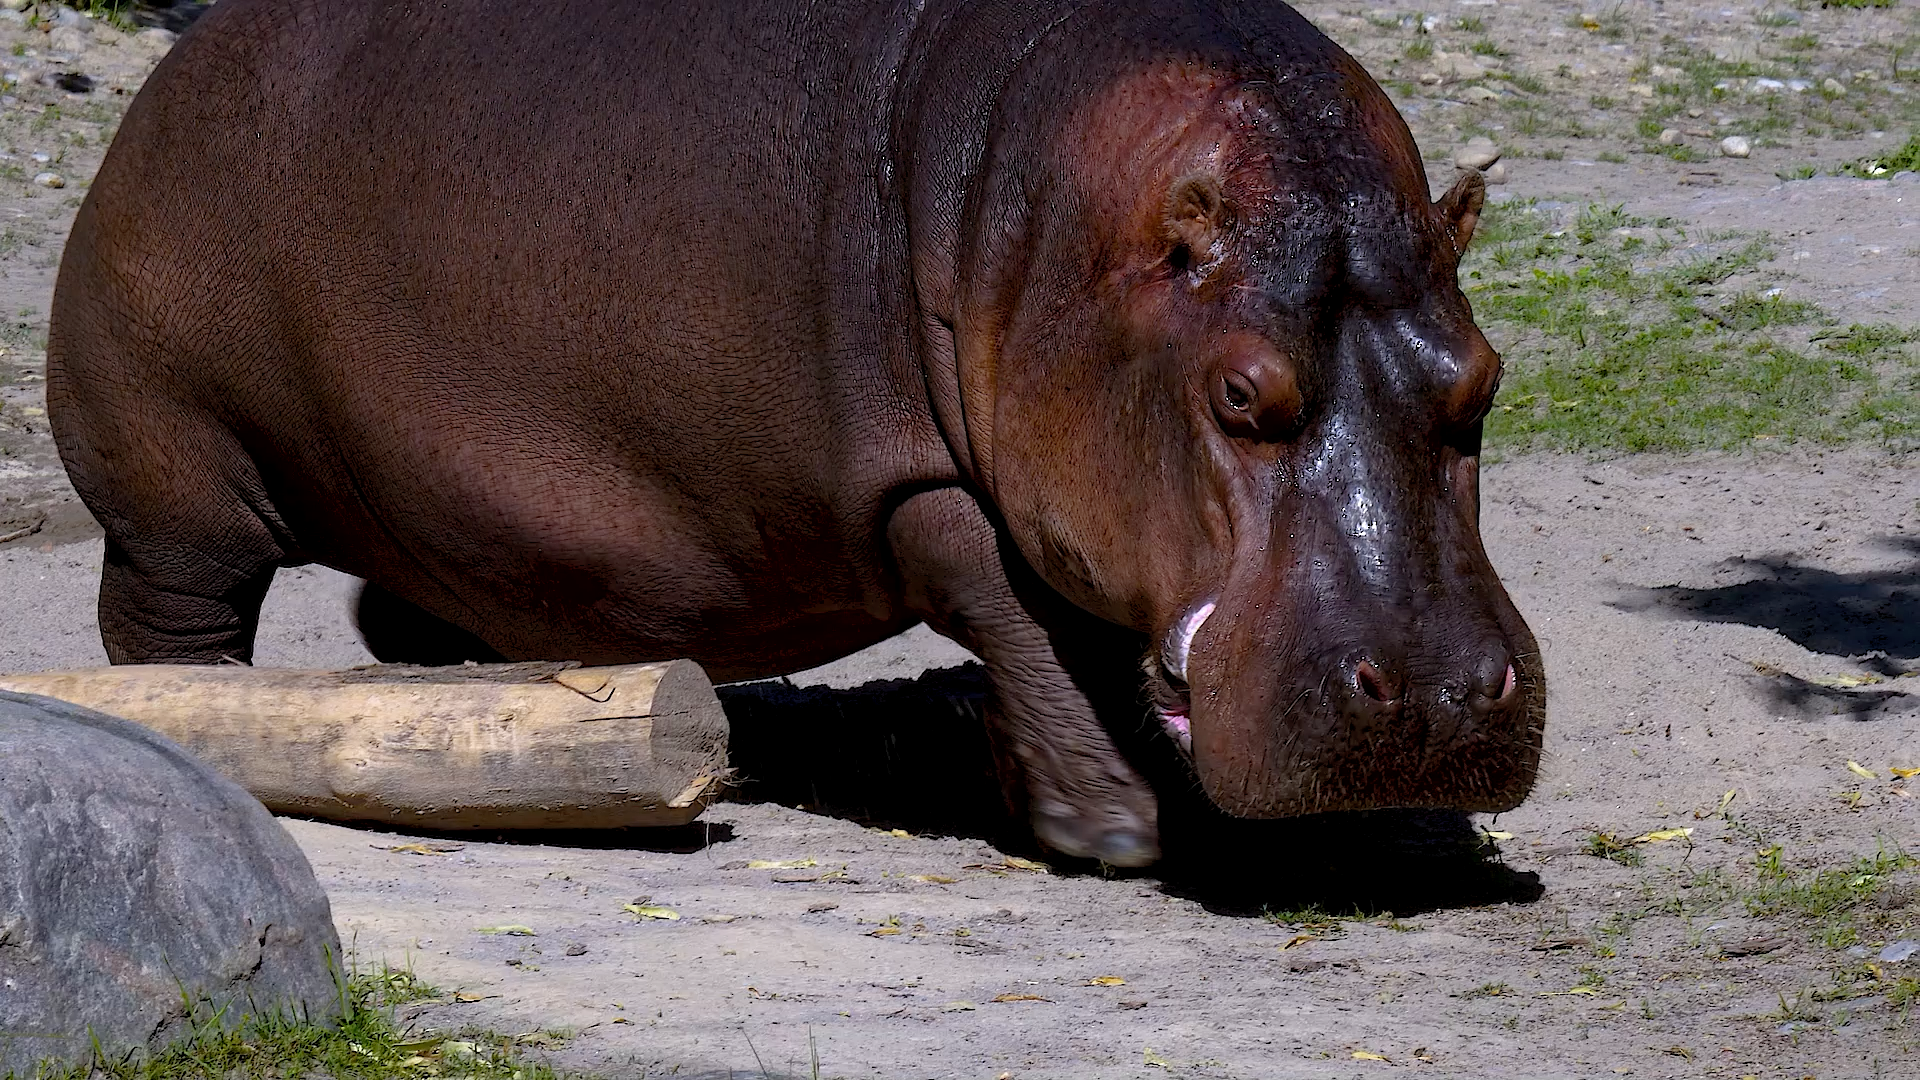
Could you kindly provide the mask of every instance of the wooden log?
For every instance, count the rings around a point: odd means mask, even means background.
[[[685,824],[699,814],[726,774],[728,726],[711,683],[697,663],[682,661],[589,669],[557,662],[430,668],[381,664],[334,673],[235,666],[139,665],[0,676],[0,690],[45,695],[129,719],[167,735],[246,788],[274,812],[436,830],[623,827]]]

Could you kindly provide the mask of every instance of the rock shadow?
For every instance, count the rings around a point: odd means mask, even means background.
[[[1122,748],[1161,794],[1163,862],[1143,871],[1117,872],[1039,852],[1024,822],[1014,819],[1000,790],[984,722],[987,683],[978,664],[929,672],[917,679],[880,681],[845,690],[775,681],[723,686],[719,691],[732,726],[731,753],[739,782],[729,799],[750,802],[768,801],[886,828],[985,839],[1005,850],[1043,857],[1063,873],[1116,873],[1159,881],[1165,891],[1198,901],[1216,913],[1249,916],[1311,908],[1327,912],[1410,915],[1447,907],[1531,901],[1543,893],[1536,874],[1515,872],[1491,856],[1464,812],[1407,810],[1328,814],[1280,821],[1247,821],[1223,814],[1200,792],[1189,768],[1156,731],[1115,731]]]

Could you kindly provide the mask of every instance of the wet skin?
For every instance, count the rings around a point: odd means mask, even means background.
[[[1282,4],[1211,2],[627,5],[561,0],[538,21],[501,2],[395,12],[370,0],[225,0],[182,39],[134,104],[81,211],[59,275],[49,353],[49,414],[74,483],[109,534],[100,624],[114,662],[246,660],[274,568],[318,561],[370,580],[361,626],[382,659],[559,658],[617,662],[692,656],[720,680],[781,674],[836,658],[923,620],[980,655],[993,687],[990,721],[1008,795],[1053,849],[1130,866],[1158,858],[1155,797],[1112,733],[1158,722],[1216,804],[1249,817],[1380,806],[1513,807],[1533,784],[1545,692],[1537,649],[1488,562],[1477,533],[1478,436],[1500,369],[1454,280],[1484,192],[1473,175],[1433,204],[1407,128],[1360,66]]]

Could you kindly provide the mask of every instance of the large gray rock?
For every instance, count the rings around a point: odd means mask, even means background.
[[[164,737],[124,720],[43,697],[0,692],[0,1073],[31,1075],[38,1060],[86,1058],[96,1037],[108,1051],[160,1047],[190,1030],[189,1003],[201,1021],[223,1009],[230,1024],[248,1013],[291,1009],[315,1018],[337,1016],[340,949],[328,902],[302,852],[259,802]]]

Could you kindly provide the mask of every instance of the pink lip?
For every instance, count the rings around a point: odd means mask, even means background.
[[[1160,721],[1165,731],[1180,747],[1183,752],[1190,756],[1192,752],[1192,741],[1190,719],[1184,710],[1176,711],[1156,709]]]

